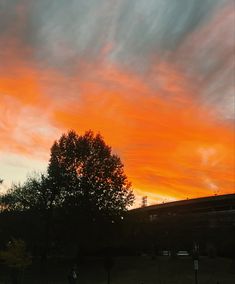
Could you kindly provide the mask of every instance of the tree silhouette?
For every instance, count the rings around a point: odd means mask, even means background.
[[[9,267],[11,268],[11,276],[14,284],[15,283],[21,283],[22,280],[23,282],[23,277],[24,271],[27,267],[31,265],[32,261],[30,254],[28,253],[26,249],[26,245],[24,241],[19,239],[12,239],[12,240],[8,242],[6,249],[2,251],[0,251],[0,260],[4,263]]]
[[[63,235],[64,230],[70,230],[68,242],[75,241],[79,237],[83,240],[88,240],[88,236],[92,236],[91,232],[94,227],[94,219],[96,228],[92,232],[97,232],[97,226],[105,225],[106,220],[110,221],[119,216],[133,203],[134,197],[130,184],[124,172],[124,167],[119,157],[112,153],[111,147],[106,144],[100,134],[95,135],[91,130],[80,136],[73,131],[69,131],[68,133],[64,134],[52,145],[50,158],[46,174],[33,175],[28,177],[25,183],[14,185],[4,194],[0,195],[0,203],[3,210],[17,212],[22,211],[27,212],[31,211],[31,216],[39,216],[41,227],[40,231],[41,233],[40,239],[42,243],[41,255],[42,263],[45,263],[51,243],[57,229],[57,235],[62,239],[67,237]]]
[[[59,140],[54,143],[51,149],[51,156],[48,168],[48,175],[49,183],[51,184],[55,194],[59,192],[60,200],[60,205],[64,205],[67,207],[79,207],[90,213],[90,215],[95,214],[99,212],[107,215],[118,214],[127,209],[128,206],[132,205],[134,199],[134,195],[130,189],[131,185],[128,181],[124,171],[123,165],[119,157],[111,152],[111,147],[107,146],[100,134],[95,135],[91,130],[80,136],[73,131],[69,131],[67,134],[63,134]]]
[[[131,190],[131,185],[125,174],[123,165],[119,157],[111,152],[111,148],[104,141],[100,134],[94,135],[93,131],[88,131],[81,137],[73,131],[69,131],[67,134],[63,134],[57,142],[56,140],[51,148],[51,156],[46,174],[36,174],[29,176],[24,184],[13,184],[11,188],[5,194],[1,195],[1,202],[5,205],[5,209],[12,211],[22,211],[31,209],[44,210],[48,210],[52,208],[69,207],[78,207],[94,213],[101,212],[105,214],[119,214],[128,208],[134,202],[134,196]]]
[[[5,194],[1,195],[1,202],[4,206],[5,210],[10,211],[24,211],[30,209],[37,209],[45,208],[43,203],[46,203],[44,194],[46,193],[44,184],[46,179],[44,175],[36,175],[36,174],[27,178],[26,182],[23,184],[17,183],[19,184],[13,184],[10,188]]]

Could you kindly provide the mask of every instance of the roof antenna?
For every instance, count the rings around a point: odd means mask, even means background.
[[[141,207],[146,207],[147,205],[147,196],[143,196],[142,199]]]

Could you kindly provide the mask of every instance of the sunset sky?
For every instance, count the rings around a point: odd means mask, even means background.
[[[147,195],[149,204],[158,202],[235,192],[234,176],[235,168],[234,99],[235,91],[235,5],[234,0],[0,0],[0,176],[4,181],[0,191],[6,190],[13,182],[24,181],[28,175],[34,171],[45,171],[48,162],[51,144],[65,132],[72,128],[81,134],[90,129],[101,134],[114,151],[121,157],[137,198],[135,203],[139,205],[141,196]]]

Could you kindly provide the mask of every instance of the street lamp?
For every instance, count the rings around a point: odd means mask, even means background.
[[[195,284],[198,284],[198,277],[199,261],[199,245],[196,243],[194,243],[193,254],[194,269],[195,273]]]

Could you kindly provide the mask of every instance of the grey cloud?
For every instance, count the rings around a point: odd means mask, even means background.
[[[100,53],[105,44],[109,43],[113,44],[113,49],[110,55],[110,59],[123,62],[129,61],[143,64],[148,59],[151,54],[156,52],[163,53],[167,50],[173,51],[182,41],[189,34],[199,26],[212,14],[213,8],[222,3],[227,2],[224,0],[147,0],[86,0],[39,0],[16,0],[10,1],[4,0],[0,0],[1,13],[0,26],[3,27],[2,32],[12,25],[19,25],[16,21],[22,20],[17,17],[17,12],[20,5],[27,5],[24,29],[20,31],[19,37],[28,45],[32,47],[36,58],[40,60],[44,60],[51,64],[60,65],[70,63],[75,56],[79,57],[96,58]]]
[[[222,26],[223,22],[211,27],[206,33],[200,32],[205,27],[213,21],[214,14],[221,10],[234,0],[88,0],[0,0],[0,36],[8,33],[12,25],[17,25],[17,21],[23,20],[18,15],[20,5],[26,5],[24,23],[21,28],[15,30],[15,35],[27,46],[32,50],[31,56],[35,63],[43,68],[51,67],[67,74],[73,71],[74,66],[78,64],[80,60],[87,61],[93,61],[103,56],[105,60],[110,61],[135,70],[146,71],[151,65],[152,57],[157,55],[161,58],[174,62],[182,66],[187,74],[194,76],[203,87],[199,96],[209,104],[220,106],[224,109],[230,109],[230,118],[233,113],[230,108],[234,90],[231,89],[234,66],[231,66],[233,55],[230,50],[234,48],[235,41],[233,36],[234,30],[231,24],[231,19]],[[112,48],[106,54],[102,53],[107,44],[111,44]],[[225,64],[226,57],[229,52],[230,56]],[[199,32],[198,41],[194,38]]]
[[[112,0],[42,0],[17,0],[10,1],[4,0],[0,0],[1,13],[0,26],[3,27],[2,32],[12,25],[18,25],[17,20],[23,20],[17,17],[17,12],[20,5],[28,6],[25,13],[27,13],[23,30],[19,31],[19,38],[32,48],[36,60],[57,67],[72,65],[75,57],[79,60],[80,58],[90,60],[100,56],[100,53],[107,43],[112,43],[112,51],[107,55],[110,60],[134,65],[137,68],[146,64],[148,65],[151,55],[155,53],[164,54],[167,50],[172,51],[181,43],[184,38],[200,25],[206,19],[212,14],[213,9],[218,4],[226,1],[212,0],[119,0],[120,1]]]
[[[14,0],[10,1],[6,0],[0,0],[0,35],[8,31],[8,28],[12,26],[12,22],[13,22],[16,20],[17,14],[16,8],[20,1],[21,0]]]
[[[29,25],[32,29],[28,31],[28,42],[35,47],[35,55],[41,59],[46,59],[52,64],[61,65],[70,63],[75,56],[80,57],[85,57],[96,58],[107,42],[113,43],[113,49],[110,58],[119,62],[128,61],[143,64],[152,52],[164,52],[167,50],[174,50],[184,37],[199,25],[204,18],[209,17],[212,9],[219,0],[183,0],[179,1],[165,0],[122,0],[118,1],[112,0],[49,0],[34,1],[31,4],[31,9],[29,15]]]
[[[220,7],[210,20],[205,26],[201,26],[196,32],[191,34],[176,53],[175,58],[177,63],[184,67],[186,73],[193,77],[200,87],[201,91],[199,95],[203,99],[204,103],[213,106],[218,109],[219,113],[224,117],[229,119],[234,118],[234,107],[235,83],[234,79],[235,69],[235,28],[234,24],[235,16],[234,4],[230,1],[228,5]]]

